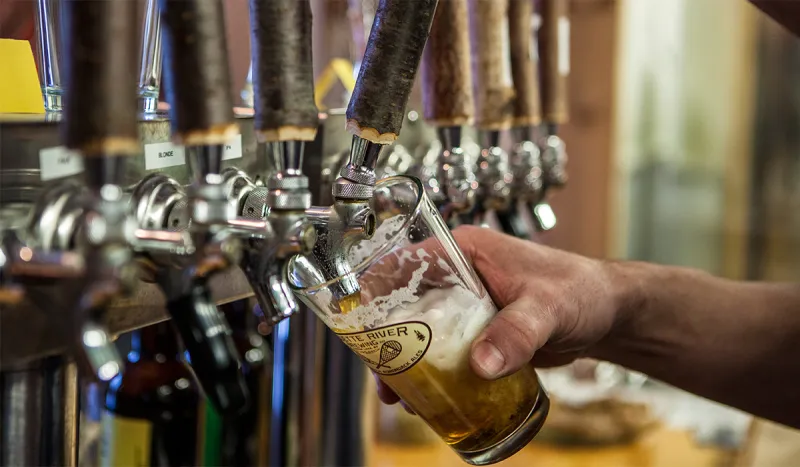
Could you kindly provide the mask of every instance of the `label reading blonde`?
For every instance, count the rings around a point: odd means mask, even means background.
[[[343,333],[339,335],[343,342],[347,345],[375,372],[381,375],[395,375],[408,370],[421,360],[429,348],[431,340],[431,330],[427,324],[420,322],[406,322],[355,333]]]
[[[142,420],[116,416],[106,412],[103,416],[103,434],[100,449],[100,465],[104,467],[109,466],[142,467],[150,465],[152,430],[152,423],[146,420]]]

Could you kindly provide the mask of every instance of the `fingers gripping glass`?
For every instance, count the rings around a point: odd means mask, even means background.
[[[497,312],[483,285],[457,246],[449,230],[417,179],[406,177],[391,177],[378,183],[371,205],[378,219],[378,228],[373,238],[353,244],[347,255],[353,273],[347,277],[324,282],[317,258],[312,255],[295,257],[290,263],[287,274],[296,294],[390,387],[449,445],[468,463],[476,465],[491,464],[507,458],[528,443],[538,431],[546,416],[549,403],[533,368],[527,367],[515,374],[496,381],[485,381],[474,374],[469,362],[470,345]],[[352,281],[355,276],[361,292],[340,298],[340,280]]]

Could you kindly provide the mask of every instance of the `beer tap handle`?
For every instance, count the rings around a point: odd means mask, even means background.
[[[311,141],[315,139],[319,122],[318,111],[314,99],[312,51],[312,18],[309,0],[250,0],[252,43],[252,58],[255,89],[255,129],[260,142]],[[292,170],[300,170],[298,165],[285,168]]]
[[[538,61],[538,53],[536,49],[536,36],[534,28],[534,4],[532,0],[509,0],[509,8],[508,12],[511,70],[515,93],[513,127],[527,130],[541,123],[541,104],[539,90]],[[534,140],[530,135],[524,139],[528,141]]]
[[[138,130],[136,120],[136,32],[135,28],[136,2],[100,2],[77,0],[66,0],[67,37],[66,88],[64,118],[61,128],[65,146],[81,152],[85,167],[85,180],[90,190],[81,228],[81,252],[85,257],[86,271],[80,281],[81,289],[77,295],[79,302],[73,304],[76,339],[75,354],[77,361],[89,367],[96,377],[108,381],[121,371],[122,361],[113,344],[104,323],[104,312],[113,300],[128,291],[135,279],[135,268],[128,243],[135,223],[128,218],[122,188],[126,158],[139,152]]]
[[[107,184],[122,185],[125,157],[135,155],[140,151],[136,118],[136,29],[131,23],[135,16],[135,2],[97,2],[77,0],[65,0],[69,21],[67,36],[66,89],[64,116],[61,126],[62,136],[65,146],[80,152],[84,159],[86,183],[94,192]]]
[[[378,144],[391,144],[397,139],[404,119],[405,109],[432,23],[438,0],[419,0],[412,2],[401,0],[381,0],[377,12],[355,88],[347,110],[347,128],[354,135]]]
[[[207,282],[210,277],[238,260],[238,241],[229,225],[235,209],[226,196],[221,167],[224,144],[240,132],[234,120],[222,0],[159,0],[163,30],[164,76],[170,108],[173,141],[187,147],[187,156],[195,180],[190,188],[187,208],[192,220],[189,231],[194,251],[189,259],[178,267],[162,267],[156,274],[158,283],[168,298],[167,308],[186,346],[198,381],[217,410],[224,414],[238,413],[248,405],[249,393],[240,370],[240,357],[232,339],[232,333],[224,317],[219,314],[211,300]]]
[[[542,116],[545,123],[555,126],[567,123],[569,118],[569,108],[568,79],[570,71],[570,31],[569,0],[540,0],[540,11],[542,22],[538,36],[539,53],[541,68],[541,86]]]
[[[233,113],[233,101],[230,90],[229,66],[225,36],[223,4],[221,0],[159,0],[163,28],[162,35],[165,66],[163,71],[170,111],[173,142],[187,146],[197,153],[193,170],[199,182],[210,173],[219,173],[222,154],[221,147],[239,132]]]
[[[473,85],[470,67],[470,49],[467,6],[467,0],[448,0],[439,2],[435,14],[429,37],[422,57],[421,70],[423,96],[424,117],[431,124],[439,128],[458,127],[471,124],[474,117]]]
[[[241,266],[254,290],[262,311],[270,324],[275,324],[298,311],[297,303],[284,277],[285,262],[296,253],[310,252],[316,239],[316,233],[311,225],[305,223],[305,210],[311,206],[311,193],[308,187],[308,179],[302,172],[305,143],[316,138],[319,118],[314,96],[312,50],[312,18],[309,0],[276,0],[272,1],[250,0],[253,79],[255,99],[255,127],[258,140],[268,144],[268,153],[275,171],[267,180],[266,204],[270,210],[269,221],[269,236],[249,243],[249,247],[245,249]],[[247,199],[263,194],[254,189]]]
[[[508,0],[469,0],[470,37],[471,41],[473,83],[476,113],[475,122],[477,129],[487,131],[502,131],[511,125],[513,88],[509,67],[509,58],[504,46],[507,42],[506,29],[500,26],[508,22]]]
[[[376,176],[374,171],[382,146],[393,143],[398,137],[405,114],[405,109],[432,24],[438,0],[419,0],[412,2],[401,0],[380,0],[354,91],[347,110],[347,129],[354,135],[349,164],[342,171],[340,180],[334,185],[333,194],[336,199],[364,200],[371,198]]]
[[[167,309],[188,353],[191,366],[206,395],[217,410],[223,414],[236,414],[245,409],[249,401],[249,392],[241,372],[241,366],[230,327],[211,299],[208,285],[201,280],[192,283],[186,292],[167,301]]]

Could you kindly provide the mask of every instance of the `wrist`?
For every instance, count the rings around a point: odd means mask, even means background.
[[[613,315],[610,328],[606,336],[593,348],[592,357],[604,360],[615,361],[615,356],[620,348],[625,346],[624,342],[629,342],[638,326],[636,321],[646,314],[646,309],[648,305],[649,289],[653,276],[650,265],[645,263],[621,261],[605,261],[603,265],[609,293],[609,298]]]

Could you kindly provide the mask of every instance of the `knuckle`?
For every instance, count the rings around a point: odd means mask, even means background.
[[[516,358],[525,357],[530,357],[538,349],[540,341],[538,320],[532,317],[529,311],[514,308],[505,310],[496,316],[493,330],[495,335],[493,341],[497,345],[507,351]]]

